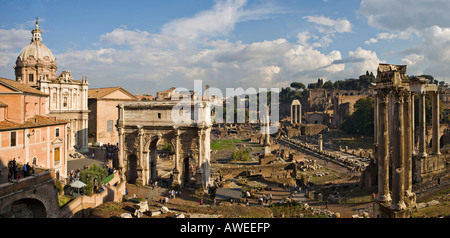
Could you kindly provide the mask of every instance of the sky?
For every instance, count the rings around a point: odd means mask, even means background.
[[[55,55],[59,74],[65,70],[70,70],[74,80],[81,80],[82,76],[87,76],[91,88],[111,87],[120,86],[134,94],[152,94],[173,87],[193,89],[195,80],[201,80],[203,87],[207,84],[225,92],[227,88],[275,88],[288,87],[292,82],[313,83],[319,78],[332,81],[355,78],[369,71],[375,74],[379,63],[407,65],[407,75],[430,74],[440,81],[450,83],[450,1],[442,0],[277,0],[168,0],[92,1],[32,0],[8,1],[0,0],[0,76],[14,80],[14,65],[20,50],[29,44],[36,17],[39,17],[39,28],[43,30],[43,42]]]

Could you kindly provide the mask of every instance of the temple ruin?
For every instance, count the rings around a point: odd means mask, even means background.
[[[301,104],[299,100],[293,100],[291,104],[291,116],[290,121],[291,119],[291,124],[297,124],[301,123],[302,114],[301,111],[302,111]]]
[[[416,198],[412,190],[413,182],[420,182],[445,168],[445,162],[439,151],[439,95],[435,84],[428,84],[428,80],[419,77],[409,78],[406,74],[407,65],[398,65],[380,64],[378,68],[377,80],[373,88],[375,95],[374,120],[375,161],[378,171],[378,192],[375,198],[374,207],[374,217],[409,217],[411,208],[415,205]],[[431,154],[427,154],[425,138],[426,123],[425,118],[425,93],[431,93],[433,97],[433,113],[432,117],[433,133]],[[414,145],[414,94],[419,95],[419,151],[415,154]]]

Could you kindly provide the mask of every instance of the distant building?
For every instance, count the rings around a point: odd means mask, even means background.
[[[27,163],[41,167],[54,169],[57,178],[66,177],[67,171],[67,159],[68,153],[66,140],[67,130],[67,121],[58,119],[52,116],[48,116],[48,109],[46,106],[48,99],[48,95],[36,89],[16,81],[0,78],[0,162],[2,166],[7,166],[8,161],[14,158],[18,163],[23,165]]]
[[[133,95],[140,101],[155,101],[156,99],[157,98],[151,95]]]
[[[101,142],[104,144],[110,143],[115,145],[118,141],[118,133],[115,126],[118,119],[118,111],[117,104],[124,102],[139,101],[139,99],[121,87],[110,87],[108,88],[103,88],[89,89],[88,93],[89,121],[89,139],[93,142]]]
[[[156,101],[178,100],[188,99],[197,100],[197,96],[195,92],[191,90],[189,91],[179,91],[174,87],[162,92],[157,92]]]
[[[84,152],[88,152],[88,107],[87,103],[88,85],[87,77],[83,77],[81,81],[74,80],[68,70],[64,71],[57,77],[57,70],[56,59],[48,48],[43,44],[41,35],[42,31],[38,26],[38,21],[36,21],[35,29],[32,30],[32,34],[31,43],[23,48],[17,58],[15,66],[14,65],[16,81],[35,88],[48,95],[49,99],[46,103],[46,107],[51,115],[59,119],[68,120],[69,124],[67,130],[67,142],[69,150],[75,149]]]

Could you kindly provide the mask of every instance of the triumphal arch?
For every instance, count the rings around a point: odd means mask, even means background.
[[[171,144],[174,152],[173,158],[174,164],[171,176],[173,180],[172,187],[184,187],[193,178],[197,187],[207,188],[210,182],[210,133],[211,129],[210,110],[210,103],[206,101],[163,101],[122,103],[118,105],[118,116],[117,126],[119,134],[119,140],[118,169],[123,180],[134,182],[139,185],[146,185],[158,179],[157,169],[158,159],[156,145],[162,140]]]

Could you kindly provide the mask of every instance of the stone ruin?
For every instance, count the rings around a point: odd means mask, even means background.
[[[376,82],[373,86],[375,102],[374,113],[374,125],[375,163],[377,168],[378,190],[374,205],[374,217],[387,217],[402,218],[410,216],[410,209],[416,205],[416,198],[412,190],[413,178],[418,183],[425,173],[434,172],[442,170],[443,158],[440,154],[439,135],[439,94],[435,84],[428,84],[428,80],[419,77],[409,78],[406,74],[407,65],[379,64]],[[426,124],[425,117],[425,93],[431,93],[433,98],[432,103],[432,137],[432,141],[431,158],[427,156],[425,137]],[[414,94],[419,94],[419,151],[415,156],[414,143],[414,101]],[[438,166],[432,171],[426,169],[427,160],[434,160]]]

